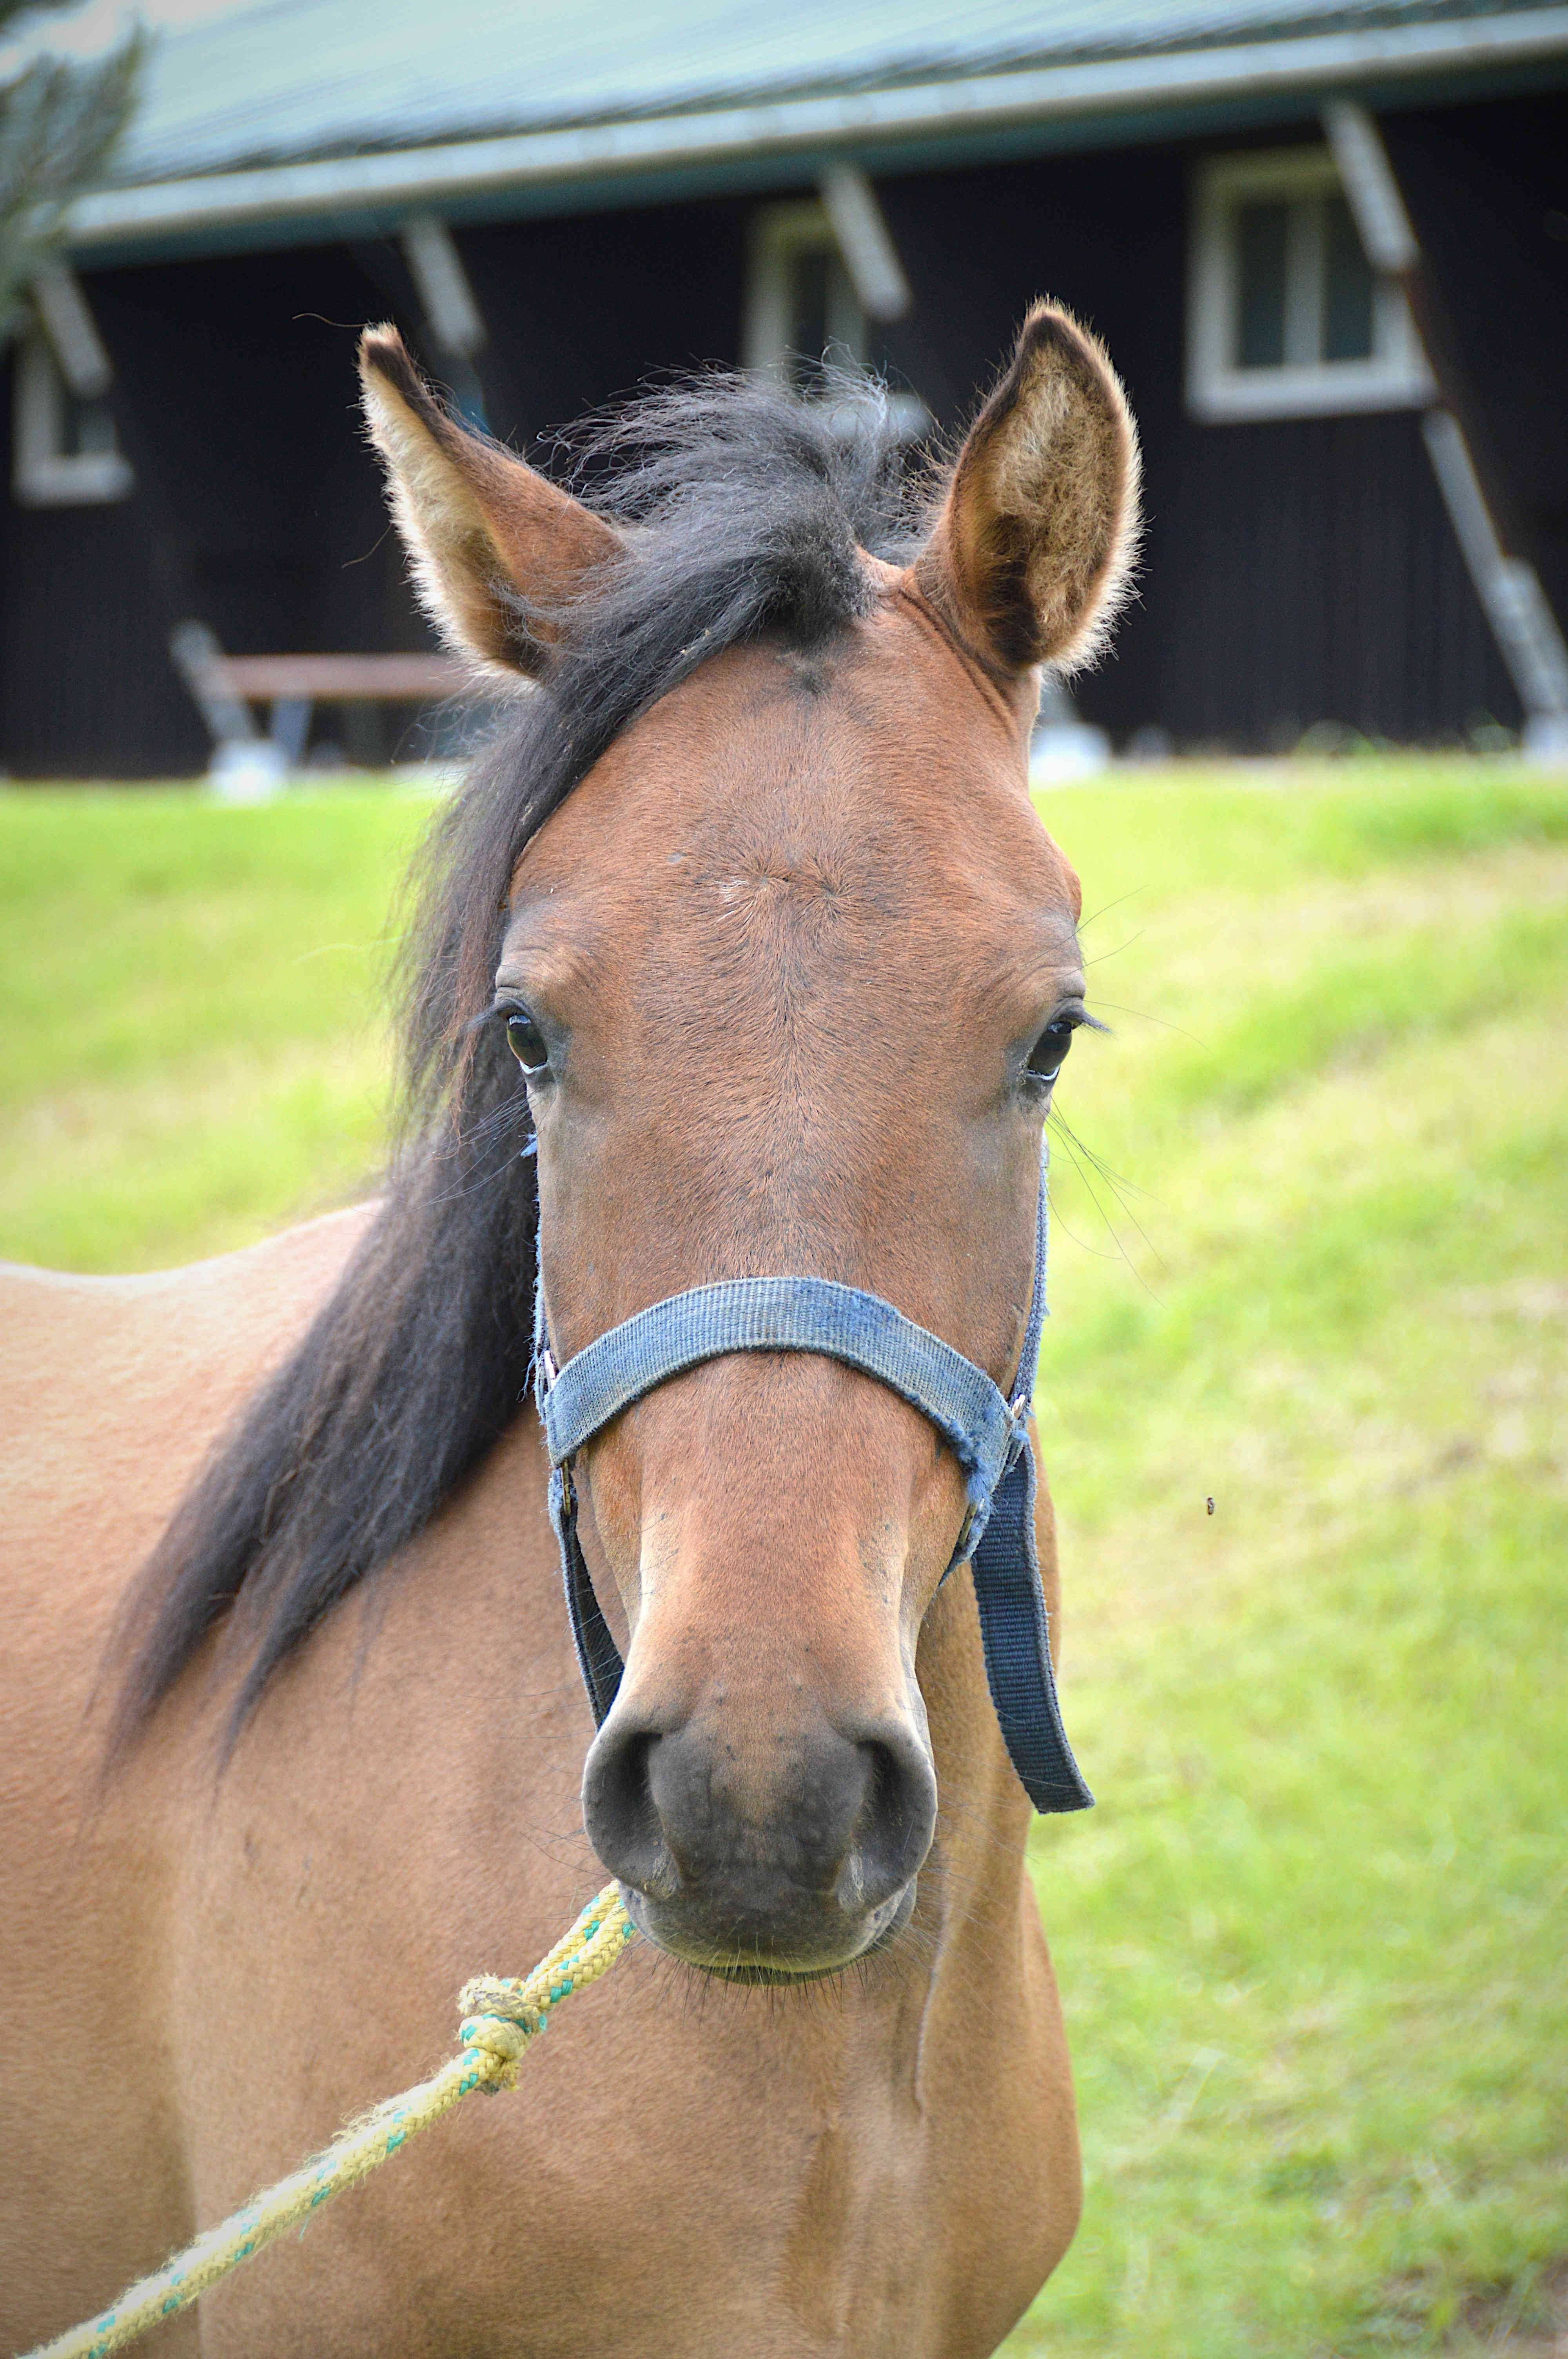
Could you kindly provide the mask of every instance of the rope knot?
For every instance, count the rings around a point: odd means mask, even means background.
[[[543,2027],[539,2022],[529,2025],[487,2012],[466,2017],[460,2026],[459,2039],[465,2049],[492,2058],[501,2068],[490,2082],[491,2088],[515,2087],[517,2067],[529,2042]]]
[[[543,2030],[548,2018],[548,2006],[535,2004],[529,1987],[535,1977],[517,1979],[481,1975],[463,1987],[458,2003],[464,2015],[458,2034],[464,2049],[494,2059],[501,2068],[488,2082],[491,2091],[516,2086],[517,2069],[527,2045]]]

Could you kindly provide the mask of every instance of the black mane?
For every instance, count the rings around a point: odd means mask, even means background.
[[[194,1481],[135,1585],[122,1635],[134,1650],[120,1692],[115,1743],[124,1745],[146,1725],[211,1628],[231,1614],[249,1658],[229,1727],[231,1744],[273,1675],[345,1594],[420,1532],[514,1417],[530,1372],[536,1196],[525,1104],[503,1037],[486,1023],[505,896],[522,848],[627,725],[714,653],[767,634],[805,651],[823,644],[866,605],[867,585],[855,546],[894,556],[907,546],[909,507],[882,403],[872,387],[845,386],[816,404],[743,378],[712,376],[643,398],[584,432],[578,475],[598,486],[591,503],[628,528],[629,561],[600,596],[558,618],[563,634],[547,679],[497,736],[432,830],[416,865],[416,917],[401,961],[404,1120],[380,1214],[300,1346],[252,1397]]]

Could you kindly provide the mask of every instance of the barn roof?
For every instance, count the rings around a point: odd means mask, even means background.
[[[77,251],[150,250],[331,235],[430,203],[456,218],[636,201],[638,195],[801,179],[835,154],[889,169],[957,154],[1163,135],[1170,126],[1309,111],[1329,87],[1412,95],[1459,76],[1492,88],[1568,67],[1568,5],[1512,0],[795,0],[767,8],[752,0],[153,0],[157,39],[138,114],[109,184],[82,201],[73,222]]]

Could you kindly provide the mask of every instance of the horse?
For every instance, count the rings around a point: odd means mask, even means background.
[[[1058,306],[1038,304],[946,469],[914,477],[871,394],[816,398],[719,374],[643,396],[589,436],[571,490],[450,415],[389,328],[362,338],[364,410],[420,595],[506,706],[493,741],[433,823],[406,966],[403,1125],[381,1195],[216,1261],[135,1278],[5,1276],[5,1564],[0,2317],[9,2350],[61,2331],[448,2050],[456,1990],[475,1971],[520,1972],[611,1873],[644,1938],[533,2052],[521,2093],[474,2105],[151,2338],[168,2354],[533,2359],[965,2359],[994,2350],[1063,2256],[1079,2216],[1080,2158],[1061,2009],[1024,1855],[1032,1811],[989,1701],[961,1464],[911,1399],[827,1350],[725,1350],[657,1385],[600,1427],[571,1469],[580,1558],[623,1676],[597,1730],[562,1603],[550,1458],[535,1404],[536,1259],[553,1366],[681,1289],[789,1273],[874,1295],[1006,1389],[1028,1333],[1044,1121],[1086,1004],[1076,877],[1031,806],[1026,757],[1044,665],[1067,670],[1101,647],[1133,561],[1139,452],[1127,402],[1101,345]],[[1054,1527],[1043,1486],[1035,1522],[1053,1645],[1060,1624]]]

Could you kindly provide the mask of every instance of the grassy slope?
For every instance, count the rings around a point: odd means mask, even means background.
[[[1051,823],[1088,875],[1095,992],[1130,1012],[1072,1065],[1064,1115],[1119,1174],[1155,1256],[1110,1204],[1134,1267],[1061,1247],[1044,1359],[1045,1441],[1065,1529],[1068,1721],[1102,1801],[1090,1820],[1040,1827],[1035,1863],[1077,2058],[1089,2191],[1081,2237],[1013,2349],[1124,2354],[1350,2354],[1530,2330],[1547,2305],[1541,2275],[1568,2252],[1568,1884],[1560,1587],[1568,1541],[1568,797],[1410,769],[1328,794],[1156,788],[1052,801]],[[1057,1147],[1058,1223],[1103,1251],[1110,1241]]]
[[[1062,1142],[1042,1422],[1067,1539],[1067,1718],[1101,1804],[1091,1817],[1040,1826],[1035,1858],[1079,2070],[1089,2197],[1078,2244],[1010,2349],[1134,2359],[1364,2353],[1488,2336],[1520,2353],[1568,2245],[1568,1917],[1560,1585],[1568,1532],[1568,790],[1506,773],[1408,765],[1243,784],[1190,775],[1050,796],[1047,819],[1086,875],[1094,991],[1118,1038],[1080,1043],[1061,1093],[1065,1120],[1124,1180],[1113,1241]],[[374,1162],[384,1050],[370,996],[393,877],[419,817],[409,802],[347,790],[262,811],[221,811],[178,796],[0,799],[6,1019],[0,1030],[0,1249],[84,1267],[142,1266],[227,1245],[347,1191]]]
[[[222,809],[189,792],[11,791],[0,800],[0,1254],[81,1270],[144,1270],[224,1250],[361,1192],[382,1154],[385,1051],[376,985],[384,966],[392,889],[426,810],[413,797],[351,789],[325,790],[266,809]]]

